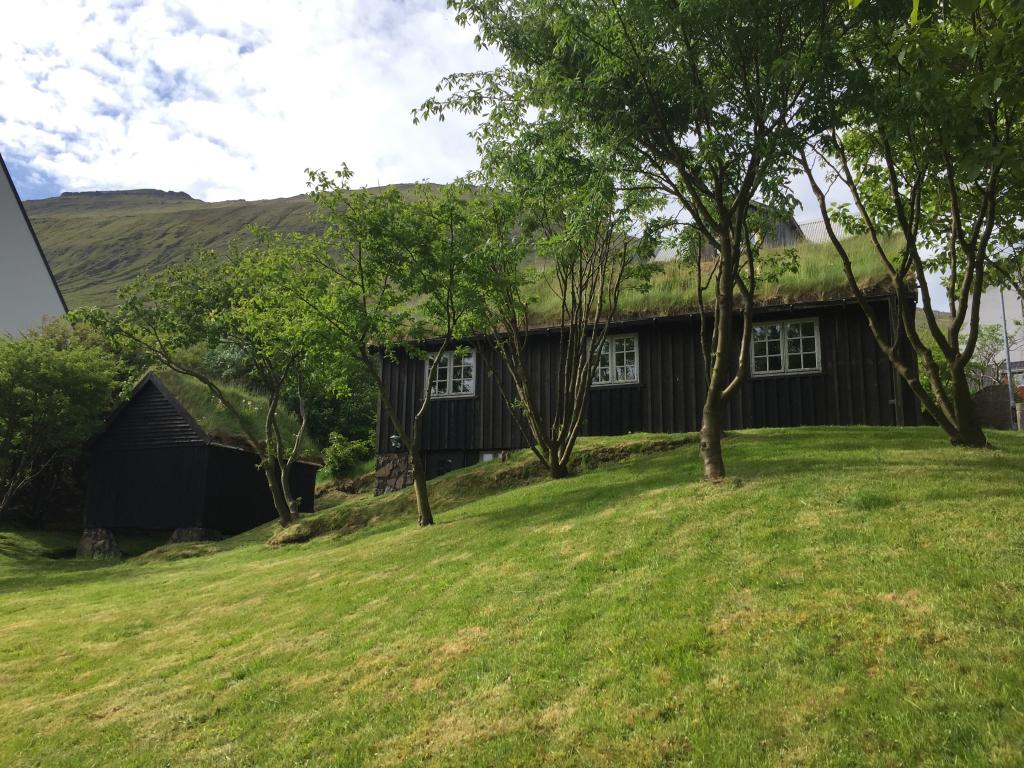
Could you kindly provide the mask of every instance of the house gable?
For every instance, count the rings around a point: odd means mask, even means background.
[[[4,161],[0,155],[0,259],[0,333],[15,335],[36,327],[45,319],[64,315],[67,309]]]
[[[137,386],[127,403],[112,415],[104,432],[94,445],[101,450],[127,450],[209,444],[210,438],[189,414],[166,389],[155,375],[149,373]]]

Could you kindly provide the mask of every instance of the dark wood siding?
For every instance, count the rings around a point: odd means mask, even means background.
[[[277,516],[257,454],[211,442],[209,438],[152,375],[140,384],[127,404],[113,417],[103,434],[92,444],[90,455],[90,478],[85,517],[86,527],[124,528],[162,530],[190,527],[208,527],[226,533],[241,532]],[[311,511],[316,471],[314,464],[294,467],[291,475],[294,494],[303,498],[302,511]]]
[[[98,447],[113,446],[121,450],[132,450],[145,448],[179,446],[204,444],[207,440],[205,436],[158,387],[152,380],[146,380],[134,394],[129,407],[123,408],[114,418],[98,441]]]
[[[726,407],[726,429],[837,424],[898,424],[895,390],[901,392],[904,423],[916,424],[917,406],[904,386],[896,387],[892,368],[876,344],[859,307],[851,302],[779,308],[760,310],[756,322],[816,317],[819,327],[819,372],[767,377],[751,377]],[[638,334],[639,382],[634,385],[594,387],[590,390],[584,434],[613,435],[635,432],[681,432],[698,430],[705,389],[696,316],[621,323],[616,332]],[[463,452],[470,458],[486,451],[522,448],[527,445],[502,397],[501,388],[512,391],[508,373],[489,349],[477,346],[477,392],[472,398],[436,399],[430,404],[424,425],[423,446],[429,457],[432,452]],[[401,356],[395,361],[384,361],[384,379],[391,401],[407,424],[423,393],[424,363]],[[544,410],[549,412],[558,357],[557,334],[540,332],[531,336],[527,345],[529,371]],[[394,430],[382,408],[377,447],[381,454],[390,451],[388,437]],[[884,328],[889,328],[888,298],[877,300],[875,309]]]
[[[209,447],[206,493],[204,501],[206,527],[225,533],[239,532],[276,518],[276,513],[267,483],[257,455],[245,450],[214,444]],[[300,512],[312,512],[317,466],[309,464],[294,464],[289,475],[293,494],[301,498]]]
[[[107,450],[94,452],[92,456],[86,515],[86,527],[121,528],[160,530],[204,526],[205,508],[207,445],[169,447],[134,450]]]

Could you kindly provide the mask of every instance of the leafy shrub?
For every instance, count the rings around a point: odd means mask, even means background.
[[[116,361],[80,330],[61,320],[19,338],[0,337],[0,439],[0,516],[15,506],[33,487],[50,475],[61,477],[69,465],[77,459],[86,440],[102,426],[105,413],[111,408],[115,386]]]
[[[334,431],[330,435],[327,448],[323,452],[324,467],[334,479],[342,479],[346,477],[361,463],[373,457],[375,451],[371,439],[351,440]]]

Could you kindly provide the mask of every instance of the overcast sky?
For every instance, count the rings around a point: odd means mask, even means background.
[[[475,50],[472,32],[458,26],[442,0],[303,0],[286,3],[270,0],[36,0],[22,4],[0,24],[0,145],[22,197],[29,199],[82,190],[148,188],[183,191],[204,200],[278,198],[305,191],[305,167],[332,169],[346,161],[356,173],[356,183],[369,185],[419,180],[448,181],[477,165],[472,142],[465,136],[473,121],[454,115],[444,122],[413,125],[409,111],[433,93],[435,84],[449,72],[491,68],[500,62],[496,54]],[[818,218],[806,184],[797,183],[798,196],[807,206],[797,219]]]
[[[501,62],[495,53],[476,51],[472,31],[458,27],[443,0],[52,0],[27,0],[3,15],[0,25],[0,148],[23,199],[37,199],[70,191],[148,188],[183,191],[203,200],[254,199],[292,196],[305,192],[305,168],[335,169],[345,161],[356,174],[355,183],[370,185],[423,180],[446,182],[477,166],[473,145],[466,135],[475,122],[453,114],[443,123],[412,124],[410,110],[432,94],[438,81],[450,72],[491,68]],[[799,222],[820,218],[806,182],[799,178],[793,187],[804,208],[795,215]]]
[[[440,78],[453,71],[492,67],[497,57],[476,51],[471,32],[460,28],[441,0],[304,0],[286,3],[269,0],[58,0],[51,2],[32,0],[5,14],[0,29],[0,147],[23,198],[39,198],[70,190],[153,188],[184,191],[203,200],[280,197],[305,191],[305,167],[332,169],[346,161],[356,173],[356,182],[371,184],[429,179],[444,182],[475,166],[473,144],[465,135],[471,123],[456,117],[414,126],[409,111],[430,95]]]

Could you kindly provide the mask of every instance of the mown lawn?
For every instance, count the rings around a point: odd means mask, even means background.
[[[0,553],[0,766],[667,765],[1021,765],[1024,751],[1024,438],[993,433],[994,450],[968,451],[950,448],[936,430],[846,429],[755,430],[731,435],[726,448],[732,480],[715,488],[698,483],[695,445],[642,455],[564,480],[512,488],[439,513],[436,527],[419,531],[411,518],[386,519],[348,536],[332,535],[277,548],[262,544],[270,528],[206,556],[171,561],[153,557],[107,566]],[[498,469],[490,465],[468,471],[479,485]],[[435,483],[465,483],[466,472]]]

